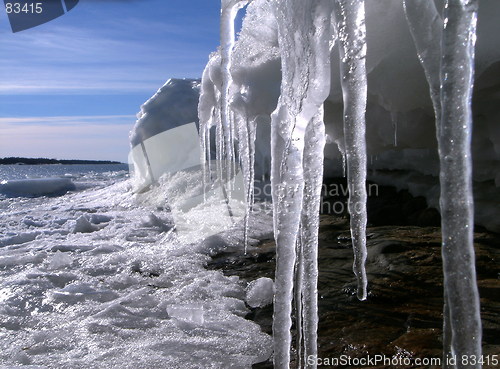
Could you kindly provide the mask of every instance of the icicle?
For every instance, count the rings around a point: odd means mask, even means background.
[[[295,266],[294,290],[296,325],[295,323],[296,331],[296,342],[297,364],[297,368],[302,368],[303,341],[304,339],[303,334],[304,327],[303,324],[303,299],[302,301],[304,269],[303,246],[304,241],[302,235],[302,229],[300,225],[297,239],[296,248],[297,256]]]
[[[233,110],[235,119],[235,123],[237,130],[239,160],[241,164],[243,174],[246,198],[246,205],[244,223],[244,252],[247,253],[249,220],[254,201],[254,173],[255,151],[256,125],[255,120],[249,119],[247,111],[247,100],[246,89],[244,88],[240,92],[234,94],[231,106]]]
[[[348,207],[351,218],[351,231],[354,254],[354,272],[357,278],[358,290],[358,299],[365,300],[367,295],[367,280],[365,268],[365,263],[367,255],[366,244],[366,224],[367,220],[366,205],[367,196],[366,189],[366,163],[365,118],[367,91],[365,59],[366,55],[366,36],[364,4],[364,0],[335,0],[335,14],[340,47],[342,87],[344,98],[344,131],[349,193]]]
[[[203,189],[204,200],[206,195],[205,191],[207,185],[211,180],[210,129],[214,121],[214,117],[217,101],[215,91],[215,87],[210,79],[210,70],[212,66],[212,57],[204,70],[202,77],[200,96],[198,107],[199,127],[201,151],[201,158]]]
[[[283,138],[293,134],[293,118],[284,104],[280,105],[280,110],[272,114],[271,138],[272,156],[272,171],[271,180],[273,189],[274,225],[275,229],[276,251],[275,295],[274,302],[273,329],[274,351],[274,368],[289,368],[291,337],[290,330],[292,325],[291,316],[292,311],[291,306],[293,295],[294,266],[296,257],[295,247],[301,216],[304,183],[302,166],[303,154],[303,137],[295,137],[294,144],[287,147],[288,138]]]
[[[397,112],[391,111],[390,116],[391,114],[391,120],[393,128],[394,134],[394,141],[393,143],[394,147],[397,147]]]
[[[216,143],[216,158],[217,174],[217,178],[221,186],[224,187],[225,181],[224,172],[225,174],[224,168],[224,164],[228,164],[225,156],[224,157],[225,152],[224,148],[225,144],[224,139],[224,133],[222,127],[219,120],[217,125],[216,123],[215,135]],[[220,117],[220,109],[218,105],[215,110],[217,117]]]
[[[347,175],[346,160],[346,156],[345,151],[341,151],[342,161],[342,169],[343,177],[345,178]]]
[[[221,123],[222,129],[221,131],[223,142],[221,154],[225,161],[225,165],[224,172],[228,180],[232,177],[232,166],[235,160],[234,145],[234,133],[233,124],[230,119],[230,107],[229,109],[230,98],[229,94],[232,83],[232,78],[230,70],[231,66],[231,58],[235,40],[234,21],[239,9],[245,6],[249,0],[222,0],[221,5],[220,37],[221,41],[221,65],[222,75],[221,98]]]
[[[230,155],[232,159],[230,165],[231,163],[231,172],[233,175],[232,179],[237,173],[237,156],[235,150],[235,144],[237,140],[236,130],[235,125],[236,125],[235,120],[235,114],[232,110],[231,112],[230,127],[230,133],[231,151],[231,155]],[[231,192],[234,188],[234,180],[231,180],[229,184],[231,188]]]
[[[304,234],[310,235],[302,245],[301,251],[304,257],[302,281],[304,286],[295,286],[303,291],[302,304],[304,320],[304,357],[316,354],[317,316],[317,259],[313,256],[317,251],[317,230],[322,177],[322,173],[306,168],[307,164],[317,161],[322,168],[322,152],[324,145],[324,129],[318,138],[310,130],[321,131],[318,126],[323,124],[321,107],[329,92],[330,71],[329,60],[331,35],[330,26],[330,18],[331,10],[329,1],[315,0],[305,2],[301,0],[278,0],[274,2],[278,29],[278,38],[281,55],[282,71],[281,93],[276,110],[272,113],[271,134],[272,162],[271,179],[273,190],[274,221],[276,245],[277,249],[273,327],[274,351],[274,368],[289,368],[291,336],[290,332],[297,236],[301,222]],[[302,360],[306,368],[315,368],[316,366]],[[317,155],[311,160],[310,155]],[[304,216],[309,221],[303,222]]]
[[[440,173],[441,193],[440,202],[442,221],[444,283],[446,294],[445,308],[451,332],[451,351],[444,354],[471,357],[481,357],[481,327],[479,299],[476,279],[473,240],[473,210],[471,155],[470,147],[472,128],[472,119],[471,102],[474,67],[474,49],[478,2],[474,0],[447,0],[444,12],[444,28],[442,40],[441,81],[441,124],[438,138],[441,169]],[[478,362],[474,364],[457,364],[457,368],[480,368],[482,364]]]
[[[317,338],[318,316],[317,309],[318,249],[319,213],[321,202],[321,194],[323,175],[323,166],[325,139],[325,132],[323,120],[323,108],[321,107],[310,123],[306,132],[306,145],[304,151],[304,177],[305,181],[304,196],[304,202],[301,223],[301,236],[302,249],[301,253],[303,261],[302,294],[304,350],[304,358],[317,357]]]
[[[211,149],[211,137],[210,133],[211,127],[209,126],[205,128],[205,146],[207,162],[206,168],[202,169],[207,172],[206,177],[204,175],[205,185],[211,183],[213,179],[212,176],[212,171],[211,164],[212,166]],[[204,187],[204,192],[205,190],[205,186]]]
[[[247,253],[248,241],[248,232],[250,215],[254,201],[254,176],[255,148],[256,126],[255,121],[250,121],[246,113],[244,97],[240,95],[236,95],[232,105],[235,111],[235,122],[237,127],[238,141],[238,151],[243,174],[246,198],[246,205],[244,223],[244,252]]]
[[[420,62],[423,66],[427,81],[430,87],[430,92],[433,105],[435,112],[436,120],[439,121],[441,116],[440,85],[440,67],[441,49],[440,42],[442,34],[443,25],[443,21],[436,8],[434,1],[413,1],[404,0],[404,10],[417,51]]]
[[[444,363],[452,355],[472,357],[481,357],[481,327],[479,301],[476,279],[473,240],[473,209],[470,142],[472,129],[471,100],[473,77],[475,30],[477,15],[477,1],[447,0],[445,7],[444,21],[439,15],[433,2],[423,2],[405,1],[405,12],[421,63],[423,67],[430,87],[431,97],[434,106],[441,167],[440,171],[441,193],[440,203],[442,220],[444,287]],[[480,364],[465,366],[458,360],[457,368],[481,368]],[[444,368],[456,368],[447,363]]]
[[[208,182],[207,179],[208,175],[207,170],[207,164],[210,160],[210,158],[209,157],[207,161],[207,142],[206,138],[207,134],[207,129],[206,131],[205,127],[200,125],[200,132],[201,158],[202,175],[203,197],[205,202],[206,200],[206,186]]]

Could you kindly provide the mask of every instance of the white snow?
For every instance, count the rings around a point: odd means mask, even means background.
[[[141,106],[141,110],[137,115],[138,119],[130,134],[130,141],[132,146],[136,146],[141,142],[157,134],[169,129],[184,125],[184,124],[198,121],[197,112],[197,108],[199,96],[200,81],[192,79],[169,79],[152,97]]]

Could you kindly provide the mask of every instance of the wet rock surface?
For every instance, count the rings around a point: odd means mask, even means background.
[[[439,227],[407,225],[381,225],[368,227],[368,254],[367,269],[369,280],[369,295],[367,301],[358,301],[356,297],[356,284],[352,269],[352,253],[348,219],[342,216],[321,215],[319,242],[319,308],[318,357],[325,363],[345,355],[353,359],[377,355],[384,355],[389,358],[442,358],[442,340],[443,278],[441,260],[441,236]],[[500,235],[478,230],[475,235],[476,264],[481,302],[483,329],[483,355],[500,355]],[[221,269],[228,275],[237,275],[248,282],[263,276],[273,278],[275,265],[275,251],[274,240],[262,240],[258,247],[247,254],[239,253],[222,254],[215,257],[209,267]],[[271,335],[272,317],[272,306],[252,310],[248,317],[261,325],[263,330]],[[429,365],[373,365],[363,367],[380,368],[394,368],[441,367]],[[256,364],[254,368],[272,368],[272,362]],[[356,368],[361,366],[350,365],[327,365],[323,367]],[[498,368],[498,366],[485,363],[483,368]],[[420,206],[418,213],[432,212]],[[407,218],[399,221],[404,224],[408,222]]]

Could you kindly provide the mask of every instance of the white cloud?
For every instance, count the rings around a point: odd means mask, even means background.
[[[0,94],[17,94],[21,93],[62,92],[73,93],[79,90],[92,91],[153,91],[170,77],[194,77],[201,74],[203,66],[193,60],[199,59],[199,51],[187,44],[182,38],[183,29],[177,25],[162,24],[154,21],[148,22],[138,19],[120,20],[109,20],[105,30],[102,25],[96,28],[66,25],[35,28],[37,32],[4,33],[0,39],[0,46],[2,53],[0,59],[0,77],[2,81],[0,88]],[[131,32],[132,28],[136,33]]]

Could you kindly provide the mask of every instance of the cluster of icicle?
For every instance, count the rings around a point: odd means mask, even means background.
[[[354,254],[354,272],[357,279],[359,300],[367,299],[366,256],[366,171],[365,116],[367,94],[365,13],[363,0],[267,0],[276,20],[282,73],[280,96],[275,110],[271,115],[271,180],[273,191],[274,229],[277,250],[273,330],[275,368],[289,368],[293,301],[295,300],[297,336],[297,367],[314,368],[315,364],[305,358],[317,356],[317,260],[320,196],[323,174],[323,151],[325,142],[323,104],[330,91],[330,56],[333,45],[338,41],[344,104],[345,153],[350,194],[348,205]],[[442,18],[431,0],[404,0],[405,12],[416,47],[429,84],[435,110],[441,166],[441,206],[443,237],[443,264],[445,285],[444,332],[444,355],[481,355],[481,329],[472,237],[473,227],[473,203],[471,193],[471,159],[470,154],[471,104],[477,0],[447,0]],[[222,0],[221,21],[221,50],[211,57],[203,75],[199,110],[202,156],[206,181],[212,180],[210,134],[215,130],[217,180],[224,184],[238,168],[233,164],[239,160],[244,177],[247,203],[246,228],[253,203],[254,163],[256,118],[247,114],[245,91],[232,94],[231,56],[235,41],[234,22],[238,10],[247,5],[249,0]],[[479,368],[480,364],[463,366],[459,363],[456,368]]]

